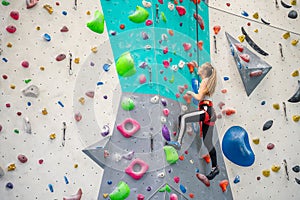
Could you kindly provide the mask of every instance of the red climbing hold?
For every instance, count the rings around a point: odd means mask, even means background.
[[[66,55],[64,54],[60,54],[56,57],[56,61],[61,61],[65,59],[66,57]]]
[[[250,60],[250,56],[247,54],[241,54],[240,57],[242,60],[248,63]]]
[[[269,150],[272,150],[275,146],[273,143],[269,143],[267,146],[268,151]]]
[[[163,4],[163,0],[159,0],[157,1],[161,4]]]
[[[206,176],[202,174],[198,173],[197,172],[196,177],[208,187],[210,186],[210,182]]]
[[[29,62],[28,61],[24,61],[21,63],[22,67],[27,68],[29,67]]]
[[[234,44],[237,49],[239,52],[243,52],[244,48],[242,44],[238,43],[236,43]]]
[[[11,11],[10,14],[11,18],[15,19],[13,20],[18,20],[19,18],[19,12],[17,11]]]
[[[222,28],[218,25],[217,25],[213,27],[213,30],[216,35],[218,34],[221,29]]]
[[[203,29],[204,31],[204,22],[202,18],[199,14],[195,13],[194,13],[193,17],[194,15],[194,17],[197,21],[202,31]]]
[[[179,15],[182,16],[186,14],[186,9],[182,6],[176,6],[176,9]]]
[[[60,31],[63,32],[68,32],[70,30],[65,26],[63,26]]]
[[[203,41],[199,41],[197,44],[197,46],[199,50],[203,50]]]
[[[16,32],[16,27],[12,25],[6,27],[7,32],[12,33]]]

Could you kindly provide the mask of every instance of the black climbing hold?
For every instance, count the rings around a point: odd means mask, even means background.
[[[260,48],[249,36],[243,27],[242,26],[241,30],[243,34],[244,36],[245,34],[245,38],[249,45],[256,51],[261,54],[265,56],[268,56],[269,54]]]
[[[296,183],[300,184],[300,179],[296,178],[295,179]]]
[[[288,17],[292,19],[296,19],[298,16],[298,15],[297,11],[293,10],[292,10],[288,13]]]
[[[266,122],[263,127],[263,131],[267,130],[272,127],[273,123],[273,120],[270,120]]]
[[[295,103],[300,102],[300,80],[298,80],[298,88],[294,95],[288,100],[288,102]]]
[[[285,8],[291,8],[292,6],[287,4],[281,0],[281,5]]]
[[[293,167],[292,170],[297,173],[300,172],[300,166],[298,165],[297,165]]]
[[[269,25],[270,25],[270,22],[265,21],[262,17],[261,20],[264,24]]]

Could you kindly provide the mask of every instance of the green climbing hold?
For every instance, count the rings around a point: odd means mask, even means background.
[[[32,81],[31,80],[31,79],[27,79],[23,81],[27,84]]]
[[[165,16],[164,12],[161,12],[161,17],[162,21],[166,23],[167,21],[166,14]]]
[[[159,189],[159,192],[165,192],[166,191],[170,193],[171,191],[171,189],[169,185],[167,183],[165,186]]]
[[[173,164],[176,163],[179,158],[178,154],[175,148],[171,146],[165,146],[163,147],[166,157],[166,159],[169,164]]]
[[[130,98],[124,98],[121,103],[121,105],[123,109],[124,110],[129,111],[133,110],[135,106],[133,100]]]
[[[3,0],[2,3],[3,6],[7,6],[10,5],[10,2],[9,2],[5,0]]]
[[[146,20],[149,16],[149,12],[145,9],[143,7],[137,6],[136,5],[136,10],[133,14],[128,16],[129,20],[135,23],[142,23],[146,21]]]
[[[116,68],[117,72],[120,76],[127,77],[134,75],[136,72],[135,66],[134,65],[134,61],[130,53],[131,52],[125,52],[119,57],[116,63]]]
[[[112,193],[109,194],[109,196],[110,200],[124,200],[128,197],[130,193],[130,189],[129,187],[125,182],[121,181],[120,181],[117,186]]]
[[[14,133],[19,134],[19,130],[18,129],[14,129]]]
[[[87,23],[87,27],[94,32],[101,34],[104,32],[104,17],[103,13],[102,13],[98,10],[96,10],[94,14],[94,19],[91,21]]]

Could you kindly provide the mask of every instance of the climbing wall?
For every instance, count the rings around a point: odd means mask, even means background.
[[[0,50],[1,54],[0,83],[1,96],[0,101],[0,199],[60,199],[76,194],[84,199],[94,199],[103,198],[102,194],[111,192],[119,180],[117,176],[105,175],[99,161],[91,156],[94,150],[104,152],[104,146],[119,133],[114,128],[129,114],[118,107],[125,96],[141,102],[135,104],[142,111],[146,104],[141,103],[151,99],[154,95],[144,97],[134,96],[122,93],[114,60],[120,54],[114,55],[109,38],[112,34],[127,30],[128,23],[116,24],[115,30],[105,30],[100,34],[93,32],[85,24],[93,20],[95,11],[103,9],[98,1],[40,1],[34,6],[35,1],[16,2],[3,0],[0,6]],[[209,29],[210,45],[203,48],[211,48],[210,60],[217,69],[219,79],[217,91],[214,100],[216,105],[224,105],[217,111],[223,114],[217,125],[216,145],[220,151],[225,143],[223,139],[233,125],[243,127],[247,133],[251,150],[247,153],[255,156],[255,161],[251,166],[245,167],[235,164],[236,158],[233,153],[223,157],[219,152],[218,158],[226,162],[222,166],[222,172],[209,187],[198,181],[201,195],[217,195],[225,199],[254,199],[258,197],[262,199],[299,199],[299,185],[297,181],[300,177],[297,168],[300,159],[298,147],[300,142],[299,133],[299,103],[293,103],[288,101],[299,89],[299,46],[297,42],[300,36],[299,17],[292,19],[293,11],[300,12],[300,2],[294,1],[273,2],[237,0],[219,2],[210,0],[208,8],[210,25]],[[182,152],[183,157],[174,166],[165,163],[163,151],[154,155],[163,167],[158,166],[143,178],[151,177],[157,181],[154,185],[146,184],[138,187],[146,189],[144,196],[150,189],[153,198],[169,198],[172,192],[182,199],[190,198],[189,194],[194,193],[198,186],[189,183],[187,177],[193,177],[193,172],[186,173],[186,177],[176,175],[189,166],[202,166],[199,171],[209,170],[209,166],[201,159],[196,159],[193,153]],[[245,48],[258,56],[255,62],[263,61],[272,67],[248,97],[240,72],[240,68],[232,54],[232,49],[225,33],[229,34]],[[268,56],[258,53],[245,39],[243,40],[242,26],[248,35]],[[151,139],[144,131],[139,138],[145,152],[151,151]],[[115,155],[110,151],[105,151],[108,155],[117,159],[129,152],[132,148],[122,149],[112,146],[120,152]],[[180,101],[168,100],[168,108],[180,112]],[[218,184],[223,178],[229,180],[230,185],[224,194]],[[202,140],[189,136],[191,147],[200,148]],[[147,106],[153,106],[153,114],[161,111],[162,105],[147,102]],[[161,149],[163,144],[155,141],[154,148]],[[136,195],[142,192],[135,187],[130,191]],[[265,122],[273,121],[272,126],[264,129]],[[137,65],[144,67],[147,82],[149,72],[145,65]],[[144,36],[137,32],[136,42]],[[138,112],[128,116],[140,118]],[[161,192],[154,191],[153,187],[166,190]],[[110,190],[99,191],[102,185]],[[288,179],[283,160],[287,163]],[[125,45],[126,38],[122,38],[121,45]],[[142,125],[147,128],[147,122],[141,121]],[[96,162],[92,161],[85,153],[92,157]],[[287,107],[285,114],[283,101]],[[166,186],[168,181],[171,192]],[[147,115],[143,115],[144,119],[149,119]],[[187,195],[182,195],[185,188]],[[152,17],[156,14],[153,8]],[[141,45],[141,51],[146,46]],[[162,36],[159,32],[157,39]],[[235,53],[241,54],[234,48]]]

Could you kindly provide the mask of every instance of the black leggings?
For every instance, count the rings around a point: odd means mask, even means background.
[[[199,110],[194,111],[180,115],[178,119],[179,125],[179,132],[177,141],[181,144],[182,144],[182,139],[183,139],[186,127],[186,123],[201,122],[202,120],[202,126],[203,140],[204,144],[206,147],[208,151],[211,158],[212,163],[212,167],[216,167],[217,165],[217,157],[215,148],[213,144],[213,138],[214,126],[210,126],[206,124],[203,123],[205,119],[205,113],[207,112],[210,117],[210,121],[212,122],[216,121],[216,115],[213,107],[202,105]]]

